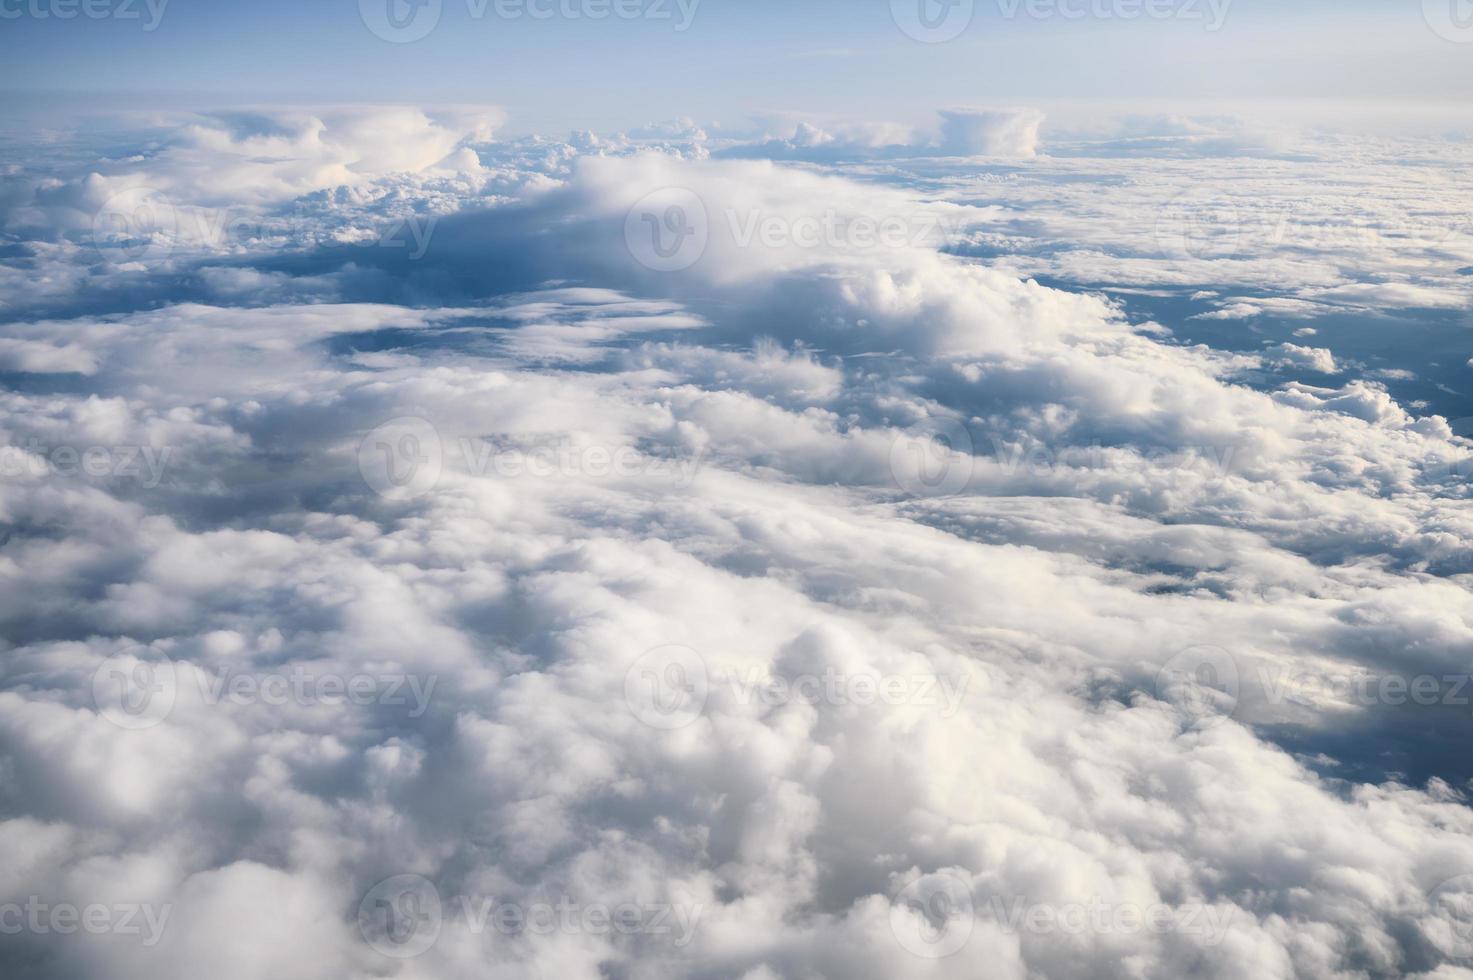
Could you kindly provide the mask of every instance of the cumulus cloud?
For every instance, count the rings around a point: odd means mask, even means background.
[[[716,153],[723,157],[832,162],[927,156],[955,156],[1032,157],[1036,154],[1044,113],[1031,109],[1001,109],[959,108],[940,111],[940,134],[922,132],[903,125],[879,122],[816,123],[808,120],[776,119],[767,122],[768,134],[755,140],[732,139]]]
[[[68,373],[91,374],[97,369],[94,356],[83,347],[75,344],[45,344],[14,337],[0,338],[0,368],[25,373]]]
[[[423,110],[415,108],[344,107],[319,111],[214,112],[178,129],[159,157],[149,162],[148,177],[164,176],[172,185],[182,183],[209,202],[220,198],[233,203],[243,199],[293,197],[312,191],[356,185],[386,174],[474,168],[475,158],[457,152],[473,142],[490,140],[505,114],[492,106]]]
[[[1280,363],[1293,367],[1305,368],[1323,374],[1336,374],[1338,370],[1332,351],[1322,348],[1315,348],[1289,343],[1278,345],[1279,359]]]
[[[1036,153],[1039,127],[1043,120],[1043,114],[1034,110],[953,109],[942,111],[941,152],[951,155],[975,156],[1030,157]]]

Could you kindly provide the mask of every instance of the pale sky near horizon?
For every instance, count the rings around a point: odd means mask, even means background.
[[[44,91],[152,105],[183,99],[218,102],[490,102],[508,108],[514,129],[621,129],[680,116],[738,126],[756,113],[789,113],[922,124],[938,105],[1085,99],[1201,103],[1205,100],[1308,99],[1388,100],[1455,107],[1473,94],[1473,35],[1460,42],[1440,35],[1430,23],[1447,3],[1447,23],[1459,30],[1462,0],[1420,0],[1276,3],[1271,0],[1157,0],[1168,17],[1153,20],[1139,0],[956,0],[964,28],[944,43],[921,43],[903,32],[888,0],[812,0],[796,3],[720,0],[626,0],[640,17],[568,18],[560,10],[597,11],[600,0],[510,0],[512,7],[473,0],[443,0],[433,30],[411,43],[391,43],[372,33],[356,0],[323,3],[87,0],[98,17],[56,15],[82,0],[0,0],[0,86],[22,102]],[[924,0],[937,19],[948,13],[938,0]]]

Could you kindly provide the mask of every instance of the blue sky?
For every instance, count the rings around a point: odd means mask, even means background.
[[[1343,98],[1454,102],[1473,96],[1473,46],[1446,41],[1428,28],[1421,1],[1276,3],[1271,0],[1216,0],[1224,14],[1219,30],[1206,29],[1215,16],[1207,0],[1175,0],[1179,16],[1159,21],[1144,17],[1103,19],[1089,13],[1101,0],[1068,0],[1036,17],[1006,0],[977,0],[968,29],[945,44],[920,43],[901,33],[886,0],[812,0],[790,3],[699,0],[684,32],[677,0],[667,0],[669,18],[545,19],[497,17],[493,5],[477,18],[469,0],[446,0],[436,29],[415,43],[391,44],[370,33],[353,1],[236,3],[168,0],[155,18],[143,0],[91,0],[98,8],[134,16],[37,18],[70,0],[2,0],[5,88],[151,100],[258,101],[492,102],[509,108],[514,127],[617,129],[681,115],[739,125],[752,113],[787,111],[914,123],[938,105],[1066,98],[1141,99]]]

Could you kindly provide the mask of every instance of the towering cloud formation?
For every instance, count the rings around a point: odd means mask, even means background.
[[[1032,157],[1036,151],[1043,114],[1030,109],[990,110],[959,108],[942,112],[941,151],[946,154],[971,156],[978,155],[1012,157]]]

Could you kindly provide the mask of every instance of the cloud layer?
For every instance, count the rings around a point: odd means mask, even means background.
[[[1065,157],[1039,159],[1036,115],[948,114],[939,153],[1015,157],[1017,197],[937,157],[898,179],[874,180],[871,163],[803,168],[712,153],[694,133],[491,143],[495,112],[260,112],[193,120],[108,168],[10,174],[0,404],[1,801],[0,922],[7,976],[432,977],[1437,977],[1468,977],[1473,816],[1465,805],[1468,659],[1473,647],[1472,448],[1447,418],[1402,405],[1381,380],[1349,374],[1333,336],[1251,350],[1184,340],[1125,296],[1038,282],[1025,249],[1006,262],[978,258],[988,236],[1100,228]],[[1120,241],[1097,268],[1139,272],[1116,283],[1230,293],[1234,277]],[[94,215],[119,188],[154,195],[176,214],[232,215],[221,235],[188,236],[134,216],[97,240]],[[1400,287],[1390,266],[1377,284],[1359,272],[1327,273],[1316,301],[1437,309],[1448,292]],[[1131,186],[1103,199],[1140,222],[1159,192]],[[99,927],[64,929],[67,904]]]

